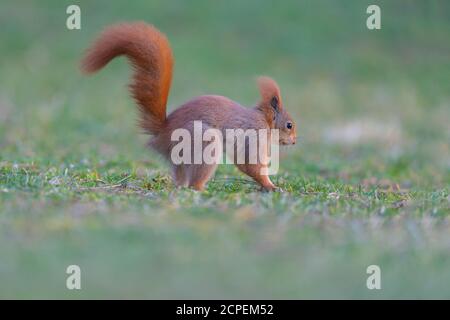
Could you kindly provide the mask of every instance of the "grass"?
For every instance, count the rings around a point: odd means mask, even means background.
[[[126,8],[120,3],[79,1],[82,11],[82,30],[65,30],[65,8],[73,2],[32,1],[22,4],[11,1],[3,2],[0,14],[2,23],[0,101],[0,298],[449,298],[450,240],[450,128],[450,42],[449,5],[444,1],[377,1],[382,11],[382,30],[370,31],[365,28],[367,1],[329,1],[263,1],[192,2],[138,1]],[[287,106],[299,125],[300,144],[283,150],[280,173],[272,179],[285,190],[281,193],[260,193],[257,186],[230,166],[221,166],[204,193],[174,188],[163,161],[144,147],[146,139],[135,127],[136,113],[125,88],[129,73],[124,61],[114,61],[106,70],[91,78],[82,77],[76,69],[81,54],[100,27],[114,22],[141,19],[153,23],[169,35],[176,59],[175,75],[169,102],[169,110],[195,95],[210,93],[224,94],[250,107],[258,98],[254,77],[266,73],[278,80]],[[366,268],[373,263],[382,267],[382,291],[366,289]],[[67,265],[78,264],[82,271],[82,291],[66,290]]]

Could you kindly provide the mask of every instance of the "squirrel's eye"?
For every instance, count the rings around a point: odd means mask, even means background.
[[[292,129],[292,127],[293,127],[291,122],[287,122],[286,125],[287,129]]]

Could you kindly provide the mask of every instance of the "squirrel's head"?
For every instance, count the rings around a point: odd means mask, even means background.
[[[258,109],[264,113],[271,128],[279,130],[279,144],[284,145],[291,145],[296,143],[296,125],[294,121],[287,111],[284,108],[281,97],[280,90],[276,82],[269,77],[258,77],[258,84],[262,100],[258,103]]]

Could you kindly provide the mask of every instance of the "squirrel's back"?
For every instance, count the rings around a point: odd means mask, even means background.
[[[115,24],[106,28],[87,51],[81,63],[82,70],[86,73],[93,73],[101,69],[117,56],[124,55],[129,59],[134,69],[134,73],[130,88],[132,94],[141,112],[140,126],[150,134],[157,134],[163,129],[166,119],[166,106],[172,78],[173,66],[173,55],[168,41],[164,34],[151,25],[141,22]]]
[[[194,98],[188,101],[172,112],[168,117],[168,132],[179,127],[183,127],[184,123],[195,121],[201,121],[206,125],[221,130],[231,128],[235,129],[239,128],[243,129],[254,128],[261,126],[266,127],[267,123],[262,116],[252,108],[247,108],[232,100],[226,97],[218,95],[203,95]],[[264,122],[259,124],[257,120],[261,120]]]

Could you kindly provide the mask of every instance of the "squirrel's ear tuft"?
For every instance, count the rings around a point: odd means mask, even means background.
[[[279,87],[275,81],[269,77],[263,76],[258,78],[258,85],[261,97],[260,105],[264,107],[270,107],[277,111],[282,108],[282,104],[280,91]]]

